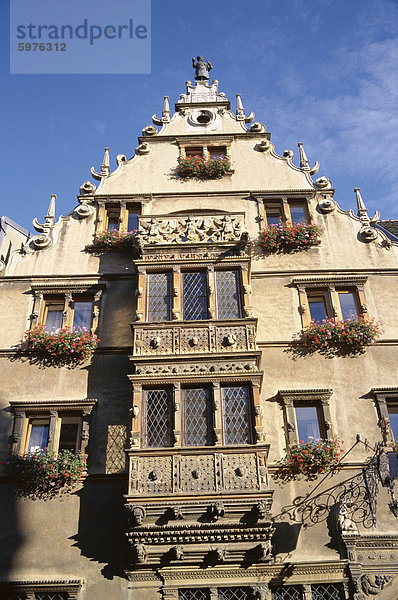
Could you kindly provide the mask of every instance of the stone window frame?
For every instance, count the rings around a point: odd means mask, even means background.
[[[148,384],[141,382],[132,381],[133,393],[132,419],[130,445],[130,449],[135,450],[146,448],[145,443],[146,434],[145,429],[145,390],[152,388],[163,388],[171,390],[172,405],[174,414],[172,420],[172,438],[175,442],[168,448],[201,448],[202,446],[183,446],[183,408],[182,404],[183,400],[182,389],[192,387],[210,387],[213,409],[213,444],[204,446],[204,448],[230,447],[234,445],[224,445],[222,397],[222,387],[248,386],[250,391],[251,427],[251,443],[238,445],[243,447],[260,445],[265,443],[263,412],[260,400],[260,394],[261,374],[249,377],[228,377],[182,378],[178,381],[152,381]]]
[[[55,594],[57,593],[64,594],[67,600],[79,600],[81,589],[84,582],[81,580],[44,580],[42,581],[11,581],[4,583],[0,583],[0,595],[4,593],[6,595],[24,596],[25,600],[35,600],[38,598],[38,594]]]
[[[298,199],[300,198],[294,198],[282,197],[279,199],[264,199],[262,206],[263,216],[265,225],[268,225],[267,216],[267,210],[269,211],[277,209],[279,211],[281,218],[281,222],[288,225],[292,225],[291,208],[292,205],[304,205],[305,220],[308,224],[312,222],[312,215],[310,211],[308,202],[306,198]]]
[[[377,388],[372,388],[371,393],[375,399],[379,417],[378,426],[380,427],[382,434],[384,443],[394,442],[394,437],[393,437],[389,419],[388,404],[393,402],[398,405],[398,387],[390,386],[389,387]]]
[[[295,408],[295,404],[314,405],[319,408],[319,414],[322,421],[320,424],[320,430],[325,432],[328,438],[334,438],[336,433],[332,423],[330,405],[330,400],[333,393],[333,389],[322,388],[317,389],[280,390],[279,389],[278,394],[283,406],[285,432],[288,448],[299,442],[296,420]]]
[[[32,328],[43,323],[43,319],[45,312],[45,307],[53,301],[60,301],[64,305],[62,320],[62,327],[69,327],[73,320],[73,302],[80,300],[92,300],[92,319],[90,333],[94,335],[98,331],[100,311],[102,295],[106,287],[106,283],[77,282],[75,283],[32,283],[31,287],[34,297],[34,301],[33,308],[30,319]]]
[[[318,293],[324,297],[325,301],[326,311],[328,318],[336,318],[340,320],[343,318],[338,295],[339,290],[344,291],[353,291],[359,312],[368,320],[368,311],[365,293],[365,284],[367,281],[367,276],[352,275],[342,276],[338,276],[315,277],[307,278],[301,277],[292,279],[291,283],[297,288],[299,296],[299,309],[301,316],[303,330],[311,324],[311,318],[308,300],[309,295]]]
[[[95,235],[98,235],[107,230],[109,215],[112,213],[118,217],[119,225],[118,229],[119,233],[126,233],[128,230],[128,220],[129,212],[132,212],[138,216],[142,214],[142,202],[129,202],[128,200],[112,201],[105,199],[103,200],[97,200],[98,207],[96,223],[95,224]]]
[[[179,160],[183,160],[187,157],[186,153],[186,149],[196,147],[201,149],[201,152],[197,154],[200,155],[207,160],[209,159],[209,148],[215,148],[219,147],[225,149],[225,156],[231,164],[231,139],[216,139],[209,142],[208,138],[202,138],[196,136],[190,139],[178,142],[179,146]]]
[[[239,270],[239,283],[241,319],[252,317],[253,313],[251,302],[251,293],[249,265],[245,262],[235,262],[218,266],[206,264],[176,265],[167,266],[169,265],[138,267],[136,322],[148,322],[148,274],[160,272],[165,273],[172,273],[171,297],[172,301],[171,316],[171,322],[176,321],[184,321],[183,316],[183,280],[182,273],[190,271],[202,271],[206,272],[207,297],[207,305],[208,315],[206,320],[218,320],[216,271],[228,271]],[[223,319],[226,320],[236,320],[234,319]]]
[[[90,433],[90,417],[93,409],[97,402],[97,399],[82,399],[84,400],[52,401],[9,401],[14,415],[14,420],[11,441],[11,452],[18,454],[23,454],[29,420],[36,418],[49,419],[48,449],[55,454],[58,450],[59,434],[62,415],[67,416],[76,416],[80,421],[80,438],[77,445],[77,451],[83,458],[87,458],[87,451]]]

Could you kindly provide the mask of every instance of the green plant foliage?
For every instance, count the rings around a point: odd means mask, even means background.
[[[261,233],[261,239],[260,244],[267,253],[273,253],[285,251],[299,250],[320,244],[320,237],[322,232],[322,228],[315,224],[304,223],[294,223],[291,225],[283,223],[267,226]]]
[[[47,331],[43,325],[39,325],[25,332],[26,338],[22,345],[23,349],[34,354],[46,355],[55,361],[58,359],[71,361],[79,363],[91,357],[100,339],[88,331],[84,328],[78,328],[70,327]]]
[[[54,496],[62,492],[71,491],[76,485],[86,468],[86,462],[80,455],[76,455],[68,450],[61,450],[57,456],[46,448],[44,450],[40,449],[19,455],[13,453],[9,455],[3,463],[5,474],[15,478],[17,494],[23,496],[43,497]]]
[[[317,322],[313,321],[303,332],[303,345],[308,349],[312,351],[324,351],[334,347],[347,350],[347,352],[356,353],[363,351],[364,347],[374,344],[381,332],[380,324],[372,320],[365,320],[364,316],[362,315],[342,320],[337,320],[333,318],[326,319],[321,322]]]
[[[180,159],[179,164],[178,173],[180,177],[185,178],[194,177],[204,179],[213,179],[220,178],[227,172],[231,171],[230,161],[224,157],[215,157],[208,159],[206,159],[200,156],[194,156],[192,157],[188,157],[184,159]]]
[[[339,438],[329,439],[314,439],[310,437],[307,442],[300,440],[299,444],[294,445],[289,449],[287,457],[287,465],[295,471],[306,475],[310,474],[327,472],[337,465],[340,455],[343,451],[341,446],[344,442],[337,439]]]

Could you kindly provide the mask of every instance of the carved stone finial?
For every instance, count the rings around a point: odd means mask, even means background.
[[[240,121],[248,122],[252,122],[254,119],[254,114],[252,111],[249,115],[245,115],[245,111],[243,105],[240,92],[236,95],[237,102],[236,115],[236,119]],[[261,131],[265,131],[265,127],[264,129]]]
[[[359,234],[364,241],[369,242],[375,240],[378,236],[377,232],[374,228],[380,218],[380,214],[377,210],[371,220],[368,215],[368,210],[365,205],[361,196],[360,192],[360,188],[355,188],[354,191],[356,195],[357,207],[357,215],[362,225],[362,227]]]
[[[110,171],[110,162],[109,151],[109,147],[106,147],[105,149],[103,161],[101,165],[101,174],[105,175],[105,176],[109,175]]]
[[[148,142],[142,142],[136,149],[137,154],[139,155],[143,155],[147,154],[151,151],[151,147]]]
[[[195,81],[209,81],[209,72],[213,67],[209,61],[205,61],[203,57],[199,55],[196,59],[192,57],[192,64],[195,71]]]
[[[317,188],[322,189],[328,189],[332,188],[332,184],[330,180],[326,177],[324,176],[320,176],[322,177],[317,178],[315,182]]]
[[[86,181],[81,185],[80,190],[80,194],[92,194],[95,192],[96,188],[95,184],[89,181]]]
[[[336,208],[336,204],[331,195],[325,194],[321,194],[318,199],[318,207],[320,211],[324,214],[327,214],[333,212]]]
[[[264,139],[262,140],[256,144],[255,149],[261,152],[266,152],[270,147],[270,142],[268,139]]]
[[[52,193],[51,198],[45,219],[44,224],[40,224],[36,218],[33,221],[33,225],[36,230],[42,234],[33,237],[32,242],[34,246],[38,249],[43,249],[49,246],[52,242],[52,238],[51,233],[55,223],[55,205],[56,195]]]
[[[167,122],[170,121],[170,113],[169,100],[169,96],[164,96],[164,101],[162,113],[162,118],[163,122]]]
[[[309,161],[305,152],[304,147],[302,142],[299,142],[298,144],[300,155],[300,167],[304,170],[308,171],[312,175],[318,172],[319,168],[319,163],[317,160],[315,164],[311,169],[309,162]]]

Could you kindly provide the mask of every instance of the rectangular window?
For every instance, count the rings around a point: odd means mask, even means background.
[[[118,231],[119,229],[119,213],[117,212],[109,211],[107,212],[106,229],[109,231]]]
[[[314,295],[310,294],[312,295],[308,295],[308,302],[311,320],[318,322],[321,322],[327,318],[326,299],[324,295]]]
[[[43,322],[47,331],[54,329],[58,329],[62,327],[63,315],[64,309],[65,307],[64,300],[58,300],[50,301],[46,301],[44,305]]]
[[[293,203],[289,204],[291,220],[292,223],[303,223],[307,221],[308,220],[307,213],[306,205],[303,203]]]
[[[207,307],[207,293],[206,272],[202,271],[197,272],[187,272],[182,274],[183,290],[183,320],[202,320],[208,318]]]
[[[344,600],[345,596],[343,592],[343,588],[341,584],[332,583],[326,584],[315,584],[311,585],[312,600]]]
[[[127,227],[127,231],[139,230],[138,229],[138,213],[131,210],[128,211]]]
[[[208,147],[208,156],[210,159],[215,158],[225,158],[227,154],[227,150],[225,146],[217,146],[211,147],[212,146]]]
[[[281,224],[282,220],[282,211],[280,207],[276,206],[271,206],[266,208],[266,216],[267,224],[268,226]]]
[[[23,451],[32,452],[40,449],[44,450],[48,446],[49,428],[49,419],[37,418],[33,419],[30,419],[27,424],[26,441]]]
[[[202,157],[203,153],[203,147],[201,146],[193,146],[191,147],[185,147],[185,156],[188,157],[198,156]]]
[[[222,388],[223,413],[224,441],[225,445],[242,444],[248,444],[252,443],[252,429],[251,404],[250,391],[248,386],[235,386],[233,387],[226,387]]]
[[[216,293],[217,313],[218,319],[232,319],[241,318],[242,314],[240,287],[240,274],[238,270],[224,271],[216,271]]]
[[[206,588],[198,588],[196,589],[180,589],[178,592],[178,600],[210,600],[210,590]]]
[[[183,442],[185,446],[194,446],[213,445],[213,439],[212,406],[211,396],[209,388],[192,388],[183,390],[183,404],[184,408],[183,427]]]
[[[172,446],[172,432],[173,428],[172,417],[172,406],[171,389],[152,389],[146,390],[146,438],[148,447],[168,447]]]
[[[396,402],[387,402],[387,404],[388,416],[390,425],[391,433],[394,439],[398,438],[398,401]]]
[[[171,321],[171,313],[172,299],[171,295],[172,285],[172,273],[149,273],[147,281],[148,283],[148,321]]]
[[[345,291],[347,290],[339,291],[336,290],[339,301],[341,313],[343,319],[347,319],[355,317],[358,315],[356,299],[355,294],[351,291]]]
[[[83,328],[90,330],[92,324],[93,302],[89,300],[83,300],[79,301],[73,301],[73,326]]]
[[[296,421],[296,429],[298,436],[298,440],[301,440],[305,442],[310,438],[317,439],[323,437],[323,430],[321,426],[322,421],[320,413],[320,407],[316,405],[308,405],[300,403],[294,405]]]
[[[81,431],[81,419],[77,417],[62,417],[60,420],[60,427],[59,434],[58,451],[64,450],[68,450],[76,454],[78,450],[78,444],[80,439]]]
[[[304,600],[301,586],[296,586],[288,585],[286,586],[282,586],[274,590],[272,596],[272,600]]]

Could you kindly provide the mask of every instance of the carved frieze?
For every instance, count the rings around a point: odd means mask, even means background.
[[[142,244],[171,244],[198,243],[239,242],[243,233],[245,232],[244,223],[244,213],[238,214],[216,215],[188,216],[180,216],[176,217],[164,216],[139,217],[139,222],[138,235]]]
[[[142,376],[152,376],[184,374],[188,375],[203,374],[211,374],[213,375],[221,373],[229,374],[236,373],[250,373],[258,371],[255,360],[248,361],[244,360],[240,361],[231,361],[196,363],[185,363],[149,364],[136,365],[135,374]]]
[[[227,326],[209,322],[193,327],[187,323],[159,326],[152,326],[137,323],[134,327],[134,346],[133,351],[135,356],[151,356],[185,354],[195,354],[213,352],[231,352],[245,350],[255,350],[256,344],[256,327],[254,321],[247,321],[241,324],[231,324]]]
[[[266,463],[266,452],[247,451],[231,452],[197,452],[189,454],[176,451],[165,456],[130,455],[130,495],[161,495],[166,493],[181,494],[206,494],[218,492],[227,492],[238,493],[244,491],[253,491],[264,490],[267,486]]]

